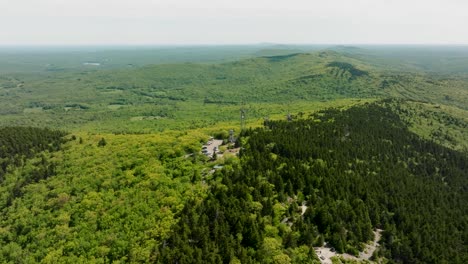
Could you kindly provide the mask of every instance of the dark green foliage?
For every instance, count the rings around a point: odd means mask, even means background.
[[[66,104],[65,107],[68,108],[80,109],[84,110],[89,109],[89,106],[84,105],[80,104],[73,103],[75,104]]]
[[[393,85],[397,85],[400,83],[396,80],[390,79],[385,79],[381,82],[380,87],[381,89],[385,89],[391,87]]]
[[[191,201],[180,214],[180,221],[169,238],[159,250],[158,256],[161,263],[227,263],[235,257],[243,263],[261,262],[268,258],[268,254],[263,250],[266,237],[265,225],[276,225],[273,219],[288,216],[293,223],[290,230],[284,229],[278,234],[282,237],[284,253],[303,245],[310,247],[328,242],[339,252],[347,252],[355,254],[362,249],[362,243],[373,239],[372,228],[384,229],[380,254],[397,263],[432,263],[436,262],[465,263],[468,256],[466,242],[468,221],[466,217],[468,200],[467,157],[463,154],[422,139],[410,132],[395,113],[375,104],[345,110],[332,109],[313,114],[310,119],[291,122],[269,121],[266,128],[245,131],[242,136],[249,139],[241,154],[241,166],[215,174],[215,178],[207,198],[201,202]],[[300,191],[304,195],[308,208],[302,217],[294,213],[294,204],[283,216],[275,215],[274,204],[292,202],[285,197],[295,197]],[[256,211],[256,204],[262,204]]]
[[[60,145],[65,141],[62,137],[66,134],[60,131],[28,127],[4,127],[0,129],[0,184],[4,174],[7,170],[9,166],[19,166],[23,164],[25,159],[31,158],[42,151],[47,150],[50,152],[55,151],[60,149]]]
[[[368,75],[368,72],[357,69],[356,67],[349,63],[343,62],[339,62],[335,61],[327,64],[327,67],[334,67],[339,69],[350,73],[352,77],[350,78],[354,78]]]
[[[103,147],[107,145],[107,143],[105,139],[103,138],[101,138],[98,143],[98,147]]]
[[[273,62],[277,62],[289,59],[290,58],[300,55],[302,53],[294,53],[292,54],[283,55],[269,56],[265,56],[262,58],[266,58],[270,61]]]
[[[25,166],[27,160],[36,157],[38,160],[33,163],[33,167],[26,173],[24,173],[12,183],[7,183],[6,189],[8,190],[7,194],[3,196],[5,200],[0,200],[0,209],[11,205],[14,199],[22,195],[22,188],[30,184],[47,178],[55,174],[55,170],[56,164],[49,161],[45,154],[39,154],[43,151],[47,151],[51,152],[59,150],[61,145],[66,140],[62,137],[66,134],[60,131],[28,127],[5,127],[0,129],[0,184],[3,188],[5,177],[7,172],[17,167],[21,167]]]
[[[466,155],[442,147],[432,142],[422,140],[408,131],[397,115],[384,108],[371,105],[363,108],[357,107],[344,111],[330,110],[313,115],[313,119],[321,122],[315,123],[308,120],[291,123],[281,122],[273,122],[268,126],[272,131],[257,131],[249,138],[250,152],[257,153],[251,162],[256,162],[263,157],[268,156],[268,151],[261,145],[275,142],[275,146],[271,151],[279,156],[275,163],[260,167],[277,167],[276,164],[287,163],[279,174],[284,180],[291,181],[296,191],[300,191],[317,202],[309,202],[314,211],[311,215],[306,214],[304,220],[315,224],[328,241],[339,251],[344,251],[344,245],[360,246],[355,242],[362,242],[370,239],[372,227],[381,227],[399,240],[384,240],[384,246],[387,250],[386,256],[397,261],[426,263],[437,257],[453,263],[459,261],[458,256],[466,256],[467,252],[463,240],[466,235],[466,208],[461,205],[468,203],[467,160]],[[420,227],[425,227],[430,233],[423,232]]]

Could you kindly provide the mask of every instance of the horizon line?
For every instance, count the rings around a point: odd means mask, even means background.
[[[0,47],[58,47],[56,46],[65,47],[104,47],[108,46],[125,47],[170,47],[177,46],[186,47],[209,46],[345,46],[343,47],[350,46],[468,46],[468,43],[285,43],[263,42],[256,43],[86,43],[82,44],[62,43],[36,43],[28,44],[24,43],[12,44],[4,44],[0,43]]]

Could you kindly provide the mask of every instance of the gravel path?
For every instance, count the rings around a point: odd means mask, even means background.
[[[377,247],[379,246],[378,242],[380,239],[382,230],[380,229],[375,230],[377,231],[373,231],[374,235],[374,239],[371,244],[366,245],[366,247],[363,252],[360,252],[359,257],[353,256],[349,254],[343,253],[345,254],[340,254],[333,251],[328,247],[316,247],[315,249],[316,253],[320,260],[322,264],[330,264],[332,263],[331,258],[335,256],[340,256],[344,258],[345,259],[354,260],[358,260],[362,261],[365,260],[369,260],[372,256]]]
[[[359,259],[364,260],[369,260],[372,256],[374,252],[378,246],[379,245],[378,243],[379,239],[380,241],[382,229],[378,229],[372,233],[374,233],[374,241],[370,244],[367,245],[363,252],[360,252],[359,257]]]

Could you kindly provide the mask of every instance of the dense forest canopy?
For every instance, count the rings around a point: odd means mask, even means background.
[[[236,259],[244,263],[273,263],[276,258],[288,259],[300,263],[298,251],[304,253],[302,257],[314,261],[313,246],[320,246],[325,241],[335,247],[338,252],[354,253],[362,249],[363,243],[373,239],[372,229],[379,228],[384,230],[380,250],[374,257],[384,256],[395,263],[465,263],[468,259],[467,242],[468,160],[466,155],[422,139],[410,132],[402,121],[387,108],[372,104],[346,110],[332,109],[313,114],[310,118],[293,122],[279,121],[268,121],[263,128],[245,131],[240,139],[243,148],[240,165],[216,173],[208,197],[202,202],[188,202],[180,216],[180,222],[174,229],[174,234],[160,247],[161,263],[219,263],[227,263]],[[307,210],[301,217],[296,211],[303,201],[307,206]],[[276,251],[264,250],[276,242]],[[288,218],[292,225],[280,220]]]
[[[6,173],[10,166],[18,166],[23,163],[27,158],[31,158],[35,155],[43,151],[56,151],[60,149],[60,145],[64,142],[63,136],[67,133],[52,130],[28,127],[0,127],[0,184],[3,180],[4,174]]]
[[[240,47],[190,47],[125,50],[88,49],[72,52],[66,49],[33,51],[0,50],[0,263],[327,263],[468,263],[468,167],[468,84],[466,47],[357,47],[279,46],[259,45]]]

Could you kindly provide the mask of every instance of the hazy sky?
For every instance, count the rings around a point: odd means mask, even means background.
[[[0,0],[0,45],[35,44],[242,44],[267,42],[276,43],[349,44],[374,44],[378,43],[399,44],[468,44],[468,0],[234,0],[230,1],[224,0]]]

